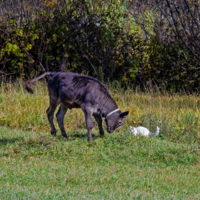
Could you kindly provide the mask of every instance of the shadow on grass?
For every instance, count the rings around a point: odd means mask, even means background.
[[[70,137],[73,138],[87,138],[87,133],[83,134],[77,133],[74,133],[70,134]]]
[[[19,142],[24,141],[24,138],[22,137],[18,137],[20,138],[13,138],[9,139],[5,138],[0,139],[0,146],[7,145],[8,144],[12,144],[18,141],[21,141]]]
[[[87,132],[85,133],[71,133],[69,136],[71,140],[74,140],[78,138],[82,139],[86,139],[87,141]],[[94,140],[100,138],[100,135],[94,135],[92,134],[93,141]]]

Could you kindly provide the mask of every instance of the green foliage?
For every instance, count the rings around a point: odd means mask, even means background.
[[[6,60],[4,70],[6,74],[13,73],[15,77],[28,77],[44,71],[71,71],[93,75],[100,79],[112,79],[116,77],[122,77],[131,65],[131,69],[137,67],[133,64],[133,47],[128,47],[127,43],[135,40],[130,35],[123,30],[123,25],[126,15],[126,8],[123,4],[123,1],[109,1],[103,4],[98,1],[82,1],[66,2],[64,1],[54,2],[54,7],[46,0],[44,5],[36,8],[33,4],[28,4],[24,3],[25,10],[21,20],[14,20],[6,19],[2,25],[2,30],[4,29],[9,33],[3,38],[4,40],[0,48],[1,56],[0,60]],[[12,13],[12,10],[7,11]],[[20,21],[23,21],[22,26]]]
[[[186,47],[185,44],[176,34],[181,34],[182,29],[177,26],[178,33],[174,32],[175,28],[170,25],[172,19],[163,17],[162,12],[170,13],[166,8],[158,9],[157,0],[154,5],[144,1],[128,1],[124,0],[94,1],[87,0],[83,1],[67,1],[63,0],[47,1],[25,1],[21,4],[18,0],[15,3],[9,0],[2,4],[0,23],[0,71],[2,75],[10,75],[14,78],[20,77],[25,79],[29,79],[45,71],[71,71],[90,75],[94,76],[100,80],[106,81],[120,80],[123,86],[138,86],[144,88],[153,85],[164,87],[168,90],[173,90],[178,91],[182,89],[189,91],[198,91],[200,76],[198,68],[198,58],[191,53],[195,48],[193,47]],[[188,46],[193,41],[191,36],[191,42],[188,41]],[[19,6],[23,4],[23,9]],[[176,20],[180,20],[177,16]]]

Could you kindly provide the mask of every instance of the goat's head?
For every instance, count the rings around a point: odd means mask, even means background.
[[[105,121],[107,126],[107,130],[109,133],[113,132],[113,131],[124,123],[126,115],[127,116],[129,112],[130,111],[123,112],[122,114],[119,110],[118,112],[116,112],[109,116],[105,118]]]

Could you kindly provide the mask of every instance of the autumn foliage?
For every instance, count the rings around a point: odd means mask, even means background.
[[[56,0],[52,1],[44,0],[6,0],[0,2],[0,66],[1,80],[6,80],[11,77],[14,79],[19,77],[26,79],[36,76],[46,71],[71,71],[91,75],[103,81],[119,81],[125,86],[129,86],[133,87],[138,86],[142,88],[154,85],[176,90],[183,89],[190,91],[198,90],[200,77],[199,68],[200,54],[199,7],[199,3],[187,0],[182,1],[180,0],[171,1],[165,0],[160,1],[156,0],[147,1],[143,0],[137,1],[117,0],[101,1],[97,0],[93,1],[85,0],[81,1],[75,0]]]

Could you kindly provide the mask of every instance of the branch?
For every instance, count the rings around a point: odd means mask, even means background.
[[[174,25],[174,26],[176,30],[176,32],[178,36],[181,41],[185,46],[197,59],[198,60],[200,60],[200,58],[190,49],[181,36],[180,37],[179,31],[177,27],[177,23],[174,16],[172,9],[168,0],[166,0],[168,7],[169,7],[172,18]]]
[[[85,57],[88,61],[92,67],[96,75],[98,76],[98,74],[95,68],[86,54],[81,50],[80,46],[77,41],[75,38],[75,40],[76,44],[83,55],[83,57]]]
[[[86,58],[94,70],[95,74],[98,75],[98,74],[95,68],[86,54],[80,49],[81,53],[82,51],[83,57],[85,57]]]

